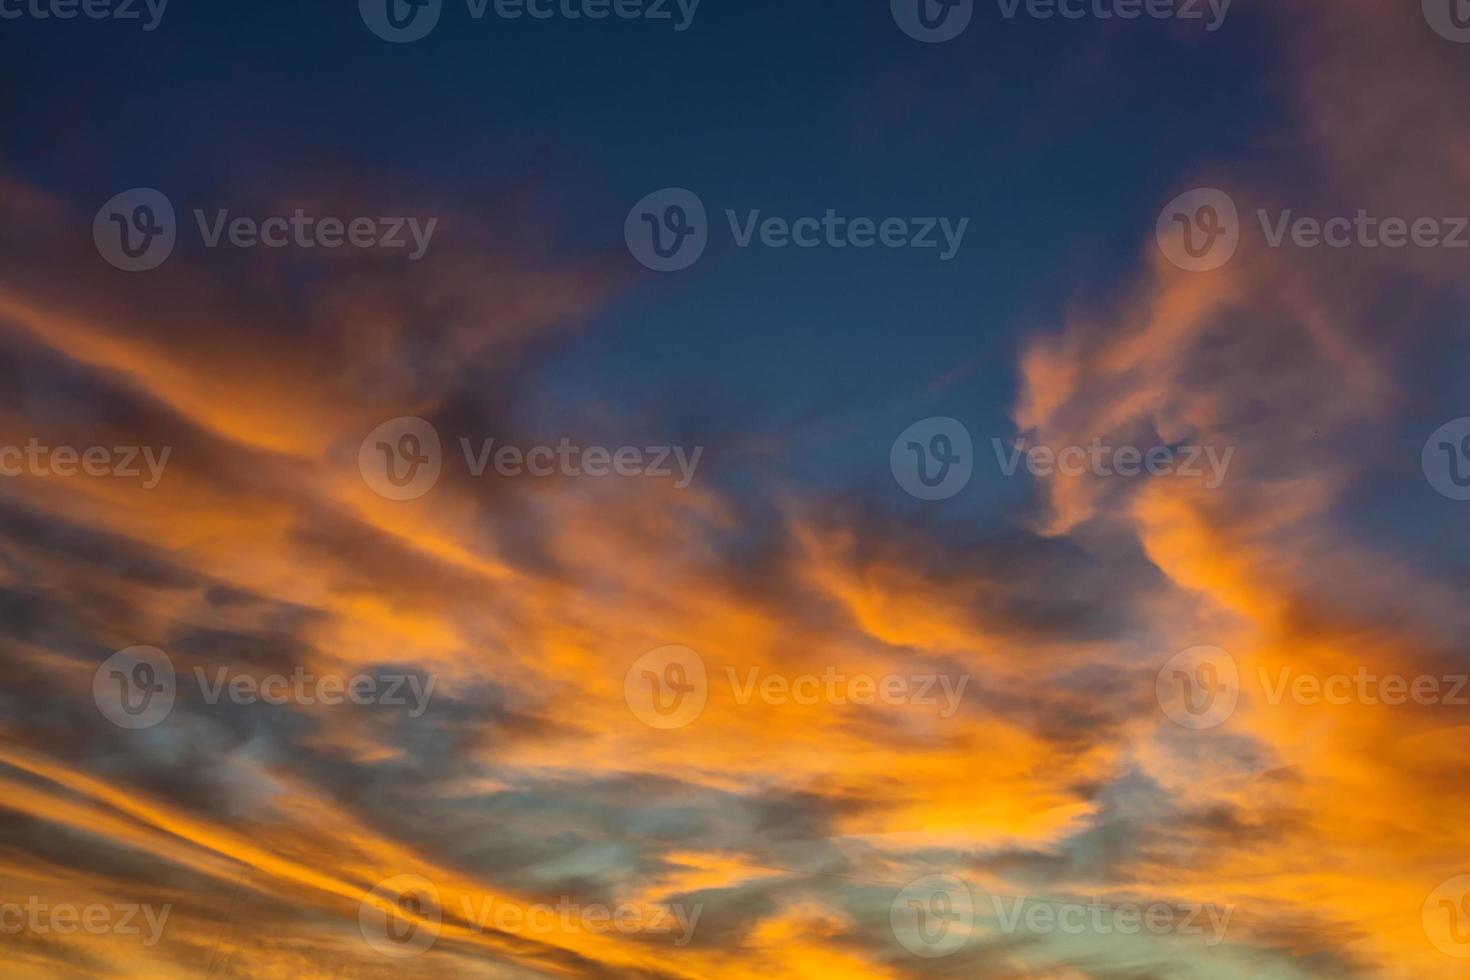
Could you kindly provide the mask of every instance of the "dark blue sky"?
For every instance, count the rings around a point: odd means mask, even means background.
[[[155,33],[112,22],[7,22],[13,88],[5,163],[40,186],[87,203],[133,185],[156,186],[186,206],[225,206],[255,194],[315,185],[323,174],[349,174],[391,201],[475,203],[532,198],[525,225],[495,230],[498,241],[585,255],[620,255],[622,217],[634,201],[662,186],[687,186],[701,195],[721,226],[724,208],[784,215],[970,217],[964,249],[949,263],[921,251],[737,250],[720,235],[701,264],[680,277],[645,277],[556,368],[563,383],[698,397],[688,408],[737,414],[743,425],[779,432],[820,419],[829,433],[877,424],[882,431],[932,405],[993,431],[1011,400],[1016,335],[1058,325],[1068,309],[1108,301],[1148,240],[1152,216],[1181,176],[1239,154],[1264,117],[1278,114],[1258,27],[1243,9],[1204,44],[1199,29],[1153,20],[1106,24],[1002,19],[998,7],[981,5],[967,34],[946,45],[920,45],[896,29],[886,3],[703,2],[687,32],[666,23],[471,20],[461,0],[448,1],[437,30],[420,42],[393,46],[368,33],[352,4],[208,4],[174,0]],[[956,379],[937,394],[923,391],[945,375]]]

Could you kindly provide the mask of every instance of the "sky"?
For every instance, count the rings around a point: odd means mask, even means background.
[[[1462,0],[906,0],[789,4],[760,0],[413,0],[235,5],[179,0],[0,0],[0,973],[9,978],[1017,978],[1103,980],[1463,977],[1470,968],[1470,395],[1465,266],[1470,257],[1470,10]]]

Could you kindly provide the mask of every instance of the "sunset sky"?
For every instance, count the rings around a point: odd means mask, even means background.
[[[339,0],[329,3],[80,0],[0,0],[0,978],[1036,978],[1042,980],[1470,977],[1470,114],[1470,4],[1463,0],[1151,0],[1149,15],[1138,0],[1002,0],[638,0],[506,0]]]

